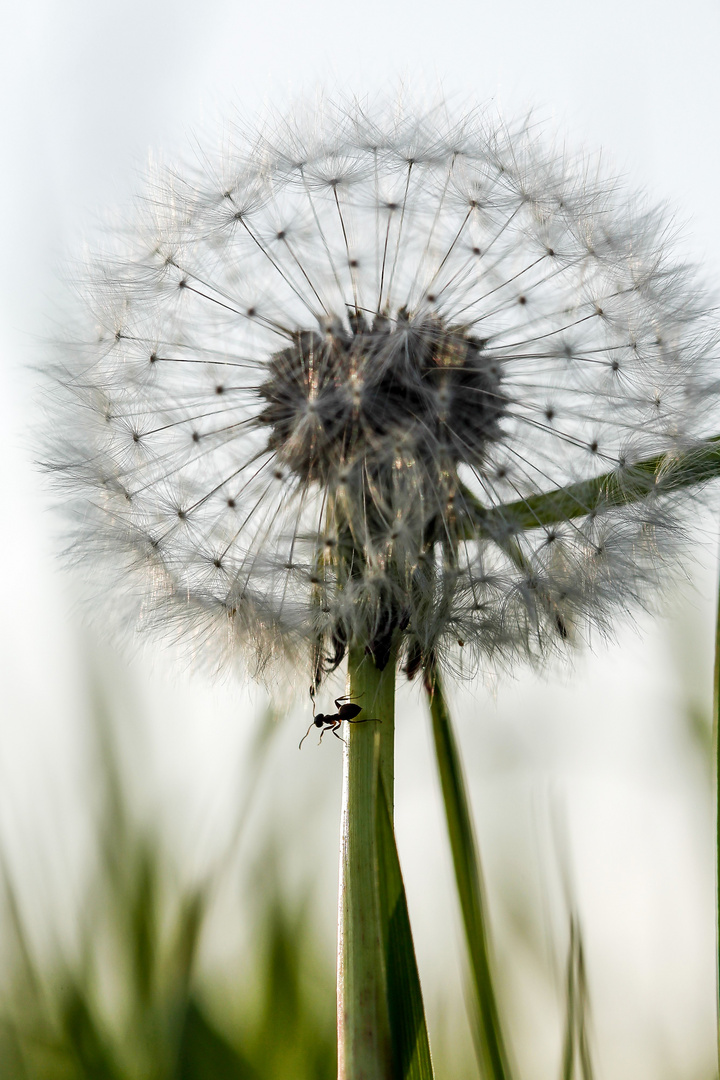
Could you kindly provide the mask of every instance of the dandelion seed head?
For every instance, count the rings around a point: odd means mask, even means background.
[[[709,374],[718,344],[702,291],[672,248],[665,218],[609,181],[591,180],[587,162],[545,149],[541,135],[527,124],[511,127],[478,113],[454,121],[445,111],[368,110],[355,103],[328,108],[311,122],[277,121],[274,129],[239,138],[212,164],[157,173],[117,251],[96,260],[86,290],[88,317],[54,370],[56,407],[47,455],[73,518],[74,550],[89,570],[101,571],[120,620],[175,636],[194,650],[250,657],[260,670],[279,656],[312,657],[316,680],[341,661],[350,642],[361,642],[381,665],[399,638],[410,675],[430,656],[470,672],[490,660],[505,664],[565,649],[648,595],[664,554],[680,534],[679,499],[660,476],[639,495],[636,461],[690,445],[709,434],[717,389]],[[534,498],[607,474],[634,491],[632,504],[599,500],[564,511],[555,522],[533,521]]]
[[[339,468],[362,465],[362,472],[376,474],[377,484],[386,483],[383,475],[398,467],[405,453],[412,451],[415,472],[427,471],[431,475],[457,467],[460,461],[480,468],[486,443],[500,436],[499,420],[505,407],[498,363],[482,356],[482,343],[445,327],[439,319],[411,321],[405,312],[392,328],[387,318],[378,319],[378,327],[366,325],[362,316],[350,317],[350,332],[338,326],[324,335],[301,331],[295,344],[270,357],[267,378],[257,393],[268,403],[257,419],[271,429],[267,445],[301,482],[336,487]],[[355,494],[362,497],[362,484]],[[351,473],[345,468],[345,483]]]

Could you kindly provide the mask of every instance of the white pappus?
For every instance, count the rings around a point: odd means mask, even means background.
[[[354,641],[363,643],[381,667],[398,638],[409,675],[431,657],[471,672],[484,660],[504,664],[560,648],[644,597],[679,529],[679,496],[656,479],[624,504],[600,498],[558,514],[532,516],[539,494],[580,485],[607,474],[631,486],[636,462],[692,446],[712,432],[709,370],[718,344],[704,293],[674,251],[665,218],[594,172],[587,160],[553,152],[529,123],[512,128],[479,112],[453,121],[444,107],[422,112],[351,104],[325,107],[308,123],[279,120],[191,169],[158,172],[116,252],[97,260],[85,291],[93,322],[64,351],[53,371],[54,412],[47,456],[73,517],[74,550],[107,592],[116,616],[191,641],[193,650],[210,641],[262,668],[275,657],[312,657],[315,686]]]

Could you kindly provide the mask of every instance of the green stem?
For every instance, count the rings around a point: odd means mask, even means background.
[[[488,925],[479,856],[471,817],[462,767],[439,674],[434,668],[428,668],[424,677],[430,706],[435,746],[457,886],[471,966],[472,981],[476,996],[477,1016],[477,1045],[482,1075],[490,1080],[510,1080],[512,1073],[500,1022],[500,1016],[495,995],[490,956]]]
[[[719,593],[716,630],[713,689],[713,736],[715,767],[716,827],[716,1013],[718,1056],[718,1072],[720,1076],[720,595]]]
[[[376,820],[378,774],[382,776],[388,804],[392,806],[393,772],[395,656],[381,672],[361,647],[352,647],[348,657],[348,693],[363,706],[362,720],[376,718],[381,722],[344,724],[345,739],[338,923],[338,1080],[392,1080],[392,1063],[378,879],[378,858]]]
[[[467,489],[462,486],[460,507],[466,523],[458,529],[469,540],[481,535],[506,535],[509,521],[517,533],[584,516],[597,511],[637,501],[653,493],[663,495],[720,477],[720,434],[688,450],[655,455],[626,467],[551,491],[540,493],[493,508],[487,508]]]

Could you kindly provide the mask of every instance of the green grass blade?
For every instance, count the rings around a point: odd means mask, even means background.
[[[174,1080],[260,1080],[260,1076],[208,1021],[196,1002],[191,999],[185,1015],[178,1057],[178,1068]]]
[[[716,988],[716,1018],[718,1053],[718,1075],[720,1075],[720,594],[718,600],[715,648],[713,693],[713,732],[715,767],[716,825]]]
[[[66,993],[61,1018],[62,1031],[66,1045],[70,1048],[74,1063],[81,1076],[93,1080],[122,1080],[123,1072],[111,1045],[97,1023],[92,1002],[88,997],[86,988],[79,983],[69,986]]]
[[[581,928],[576,916],[571,913],[568,953],[566,968],[566,980],[565,999],[566,1011],[561,1074],[562,1080],[594,1080],[594,1074],[588,1036],[589,997],[584,956],[584,949]]]
[[[465,530],[469,539],[477,535],[506,535],[509,521],[517,532],[543,527],[642,499],[653,493],[664,495],[720,477],[720,434],[690,449],[673,453],[656,455],[597,477],[488,509],[467,489],[463,487],[459,509],[466,518]]]
[[[468,949],[477,1016],[475,1039],[482,1075],[489,1080],[511,1080],[512,1070],[502,1031],[492,974],[486,910],[479,856],[472,823],[462,768],[439,675],[435,672],[426,672],[426,687],[429,699],[437,763],[440,777],[458,893]]]
[[[383,931],[389,1019],[393,1054],[393,1080],[434,1080],[422,995],[403,882],[386,792],[381,778],[378,787],[376,818],[381,922]]]

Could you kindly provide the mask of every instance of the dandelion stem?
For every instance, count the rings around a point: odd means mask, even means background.
[[[378,879],[378,857],[376,823],[378,776],[382,775],[388,806],[392,807],[395,667],[395,655],[381,671],[360,646],[351,647],[348,658],[348,690],[353,699],[361,701],[365,718],[382,721],[346,724],[345,737],[338,924],[338,1080],[391,1080],[392,1064]]]
[[[476,1042],[482,1075],[489,1080],[510,1080],[512,1073],[501,1027],[499,1011],[495,995],[491,965],[488,924],[478,849],[473,827],[462,768],[439,673],[433,666],[425,669],[425,685],[429,701],[435,746],[457,886],[467,943],[476,998],[477,1016]]]

